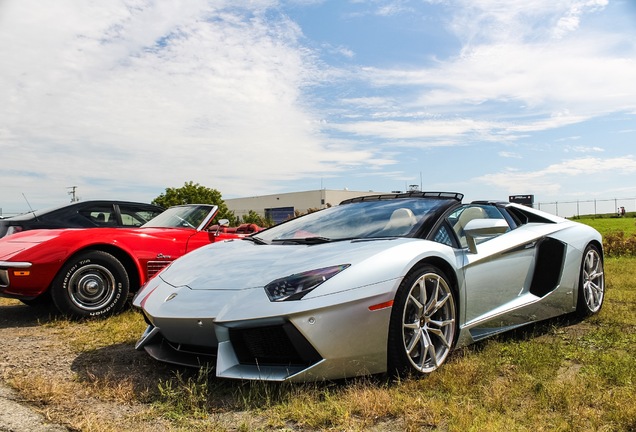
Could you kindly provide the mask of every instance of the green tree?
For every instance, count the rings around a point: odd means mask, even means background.
[[[269,227],[275,224],[270,218],[266,218],[262,216],[256,212],[251,209],[247,214],[242,216],[243,223],[253,223],[261,227]]]
[[[181,188],[166,188],[166,191],[153,200],[152,203],[166,208],[177,205],[190,204],[211,204],[216,205],[220,208],[215,219],[228,219],[231,225],[237,225],[238,219],[234,213],[228,209],[222,198],[221,194],[218,190],[206,187],[191,181],[185,183]]]

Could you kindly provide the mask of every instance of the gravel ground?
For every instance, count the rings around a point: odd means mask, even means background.
[[[30,307],[17,302],[0,298],[0,432],[82,431],[87,430],[103,431],[128,430],[160,432],[173,430],[174,426],[169,420],[149,414],[152,406],[117,395],[118,382],[126,382],[137,394],[149,388],[156,388],[160,380],[169,378],[174,374],[169,367],[156,362],[143,352],[135,351],[131,344],[116,344],[88,352],[78,353],[71,349],[64,335],[69,331],[45,325],[55,318],[48,307]],[[217,429],[236,430],[234,425],[246,422],[254,424],[248,413],[230,412],[215,415],[211,420]],[[100,396],[93,386],[104,386],[106,396]]]
[[[48,422],[43,415],[33,409],[25,403],[20,401],[18,395],[11,389],[0,383],[0,432],[68,432],[67,428],[61,425]]]
[[[2,343],[0,353],[0,432],[53,431],[67,431],[67,427],[49,422],[42,412],[29,404],[16,392],[6,385],[5,380],[16,373],[30,375],[35,372],[40,373],[44,370],[46,375],[67,375],[69,380],[71,375],[70,368],[74,355],[47,335],[48,331],[40,326],[40,322],[48,320],[49,311],[18,305],[16,306],[0,306],[0,339]]]

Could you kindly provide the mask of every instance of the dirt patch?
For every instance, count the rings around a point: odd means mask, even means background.
[[[148,356],[136,351],[129,345],[114,346],[93,352],[79,354],[72,349],[61,331],[46,324],[58,318],[48,307],[32,307],[5,301],[0,306],[0,339],[2,343],[0,354],[0,380],[19,390],[20,399],[45,416],[49,421],[61,423],[71,430],[103,430],[128,429],[127,424],[138,430],[168,430],[168,423],[156,418],[144,421],[145,427],[139,427],[139,419],[149,412],[149,406],[143,403],[134,403],[127,392],[144,392],[150,380],[169,375],[168,369],[150,363]],[[105,398],[92,396],[91,389],[102,386],[100,393],[104,394],[104,387],[109,387]]]
[[[128,430],[160,432],[180,429],[178,420],[166,418],[153,402],[159,397],[159,383],[173,380],[176,373],[186,377],[197,374],[194,370],[175,368],[155,361],[144,352],[135,351],[133,344],[120,343],[82,352],[73,349],[68,334],[81,329],[82,323],[65,323],[58,325],[55,321],[61,319],[51,308],[44,306],[31,307],[12,300],[0,299],[0,339],[2,343],[0,353],[0,385],[8,385],[14,400],[40,414],[46,422],[60,425],[71,431],[93,431],[104,432]],[[212,406],[223,407],[196,420],[188,419],[188,425],[200,423],[200,430],[237,430],[263,428],[263,420],[248,412],[234,409],[230,390],[227,401],[213,401]],[[0,431],[17,429],[5,428],[0,424]]]

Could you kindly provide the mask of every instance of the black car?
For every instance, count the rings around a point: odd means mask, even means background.
[[[75,228],[108,227],[139,227],[165,210],[161,207],[151,204],[132,202],[104,200],[94,200],[76,202],[53,208],[38,210],[12,217],[0,219],[0,237],[27,230],[36,229]]]

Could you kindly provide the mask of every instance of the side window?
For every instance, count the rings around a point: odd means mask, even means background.
[[[88,219],[92,221],[95,225],[100,226],[112,226],[116,225],[116,218],[112,206],[98,206],[89,208],[79,211],[79,214]]]
[[[127,205],[121,205],[120,203],[119,208],[123,226],[134,227],[140,226],[144,224],[156,216],[162,212],[151,209],[139,208]]]
[[[452,239],[451,234],[449,231],[449,229],[446,224],[444,224],[439,227],[433,238],[434,241],[440,243],[444,244],[448,246],[453,247],[453,243]]]
[[[467,242],[465,230],[466,225],[472,220],[477,219],[500,219],[505,220],[504,216],[501,213],[495,206],[470,204],[461,207],[451,214],[448,219],[457,237],[462,248],[467,247]],[[486,238],[478,240],[478,243],[488,240]]]

